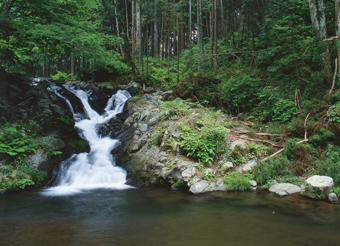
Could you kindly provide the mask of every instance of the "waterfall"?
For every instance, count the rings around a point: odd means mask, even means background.
[[[85,190],[102,188],[125,189],[133,187],[126,185],[126,171],[115,165],[115,160],[111,153],[112,150],[120,146],[120,142],[116,139],[112,139],[108,136],[101,136],[98,132],[98,127],[103,124],[107,123],[111,119],[123,111],[124,105],[127,99],[131,97],[127,91],[119,91],[109,99],[102,115],[98,114],[90,105],[88,99],[90,92],[77,89],[71,86],[64,85],[66,89],[80,99],[86,116],[81,116],[76,112],[67,98],[58,92],[63,89],[55,85],[51,85],[51,89],[60,97],[64,99],[70,108],[75,122],[75,126],[79,131],[80,135],[89,143],[90,149],[90,153],[85,153],[75,154],[60,164],[60,169],[56,181],[56,186],[44,190],[42,194],[49,195],[68,195],[81,192]]]

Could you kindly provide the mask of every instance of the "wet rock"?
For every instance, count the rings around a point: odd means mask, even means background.
[[[323,176],[315,175],[306,180],[302,185],[301,188],[301,195],[316,199],[326,199],[333,189],[333,185],[334,183],[332,178],[327,176]]]
[[[284,196],[300,192],[300,187],[296,185],[288,183],[280,183],[276,184],[271,187],[270,187],[269,191],[274,193],[280,196]]]
[[[331,203],[336,204],[338,203],[338,196],[334,193],[333,192],[328,195],[328,199]]]

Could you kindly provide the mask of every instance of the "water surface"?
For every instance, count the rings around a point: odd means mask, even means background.
[[[340,245],[340,213],[337,205],[333,205],[323,201],[315,201],[303,198],[297,195],[281,198],[275,196],[267,192],[253,192],[231,193],[218,192],[198,195],[193,195],[186,192],[164,189],[146,188],[127,190],[98,190],[88,191],[71,196],[46,197],[39,191],[28,191],[0,196],[0,241],[2,246],[11,245],[45,246],[58,245],[117,245],[121,246],[158,245],[184,245],[188,246],[227,245],[262,245]]]

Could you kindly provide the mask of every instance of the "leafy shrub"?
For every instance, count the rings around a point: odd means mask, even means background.
[[[68,74],[60,71],[57,71],[57,74],[53,75],[51,75],[51,78],[54,80],[61,81],[59,82],[74,81],[75,79],[75,78],[72,74]]]
[[[279,87],[274,88],[270,86],[267,86],[260,91],[258,95],[259,102],[257,106],[256,106],[254,110],[254,114],[258,116],[262,121],[271,121],[280,123],[284,123],[288,122],[293,119],[295,112],[296,114],[296,109],[295,105],[293,101],[282,97],[282,91]]]
[[[166,110],[165,114],[166,114],[169,119],[180,116],[184,116],[188,114],[188,110],[189,106],[184,103],[175,101],[166,101],[161,107]]]
[[[42,182],[48,175],[44,172],[35,170],[28,164],[23,162],[25,156],[35,152],[39,147],[48,147],[47,145],[43,145],[43,138],[36,138],[36,131],[37,125],[33,122],[20,122],[14,126],[7,123],[0,128],[0,152],[2,159],[3,157],[2,164],[7,164],[8,168],[1,168],[1,172],[6,175],[0,180],[0,188],[4,190],[11,190],[19,188],[23,189],[28,185],[33,185]]]
[[[340,123],[340,102],[339,102],[335,104],[330,107],[327,111],[327,116],[328,116],[330,121],[333,122],[335,122]]]
[[[229,173],[224,176],[223,181],[226,185],[227,190],[242,191],[249,189],[251,186],[249,177],[248,177],[243,174],[236,172],[232,172],[234,173]]]
[[[5,156],[10,157],[14,156],[23,157],[27,155],[36,151],[39,146],[39,142],[32,138],[26,135],[22,130],[18,130],[12,126],[8,124],[5,125],[5,126],[0,129],[0,153],[3,153]]]
[[[212,165],[214,159],[217,155],[222,153],[225,149],[227,138],[228,132],[229,132],[221,122],[217,121],[217,115],[212,112],[208,111],[204,111],[197,117],[193,116],[183,124],[182,123],[181,127],[183,131],[181,135],[181,139],[179,143],[182,148],[187,156],[195,158],[202,162],[206,164]]]
[[[291,173],[288,169],[290,162],[287,158],[285,155],[271,159],[266,162],[260,161],[253,169],[253,178],[259,183],[264,184],[268,182],[269,180],[276,179],[280,176],[291,175]]]
[[[231,77],[221,83],[218,87],[220,100],[226,105],[234,112],[244,111],[248,111],[252,109],[258,102],[258,94],[260,90],[259,87],[261,83],[260,79],[251,77],[247,75],[244,75],[240,77]]]
[[[333,149],[329,146],[328,146],[325,151],[321,157],[321,159],[316,160],[316,165],[322,175],[324,175],[332,177],[334,181],[334,185],[340,187],[340,148],[338,147],[337,147]]]

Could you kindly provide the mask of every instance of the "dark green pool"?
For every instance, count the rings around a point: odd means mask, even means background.
[[[86,192],[72,196],[58,197],[50,197],[42,196],[39,191],[32,191],[0,196],[0,245],[4,246],[11,245],[47,246],[56,245],[112,245],[127,246],[148,245],[219,246],[226,245],[235,246],[240,245],[244,246],[257,245],[261,246],[296,245],[340,245],[340,215],[338,206],[322,201],[314,201],[302,198],[298,195],[280,198],[264,191],[235,193],[212,193],[200,195],[194,195],[184,192],[165,189],[146,188],[130,190],[98,190]]]

